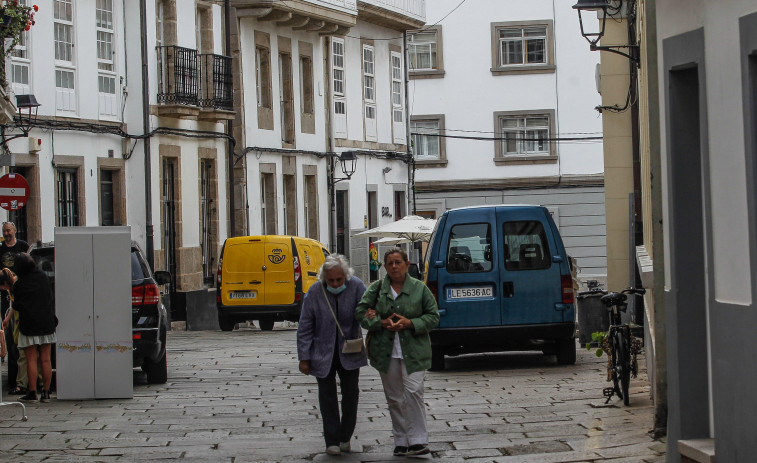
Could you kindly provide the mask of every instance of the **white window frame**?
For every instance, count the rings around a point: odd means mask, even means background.
[[[556,115],[553,109],[546,110],[506,111],[494,112],[494,120],[496,136],[495,147],[495,164],[517,162],[524,162],[529,163],[535,160],[547,162],[557,162],[557,156],[556,144],[553,139],[556,132]],[[515,135],[515,150],[508,151],[508,133]],[[511,128],[502,127],[505,120],[515,120],[518,126]],[[535,139],[542,139],[542,145],[539,149],[534,148]],[[546,124],[534,125],[535,119],[546,119]]]
[[[520,21],[491,23],[492,59],[492,65],[491,72],[495,75],[515,73],[547,73],[555,71],[554,48],[553,44],[554,36],[553,20],[536,20],[534,21]],[[529,62],[528,42],[541,42],[543,47],[542,54],[542,60]],[[519,50],[519,60],[511,63],[506,62],[508,44],[513,46]],[[511,37],[501,37],[503,31],[509,31],[514,35]],[[536,34],[538,30],[538,35],[529,35],[529,33]]]
[[[76,55],[74,46],[76,34],[75,23],[76,6],[74,0],[53,0],[53,19],[55,54],[56,105],[56,110],[66,113],[75,113],[78,107],[77,100],[77,77],[75,61]],[[70,5],[71,13],[71,18],[59,18],[57,13],[61,7],[65,9],[66,5]],[[59,85],[62,80],[57,77],[64,74],[70,75],[70,85],[64,87]],[[58,53],[62,46],[66,48],[68,56],[63,56],[62,60]],[[68,30],[68,37],[59,37],[57,31]],[[70,39],[70,43],[59,39]]]
[[[392,122],[394,143],[400,143],[404,144],[406,140],[404,105],[403,99],[404,95],[403,61],[401,52],[391,51],[390,56],[391,84]]]
[[[441,158],[441,149],[439,141],[441,137],[435,136],[441,133],[440,120],[410,120],[410,129],[413,148],[413,153],[417,160],[435,160]],[[432,153],[428,152],[432,149],[436,151]]]
[[[410,62],[410,71],[432,71],[438,69],[438,56],[437,31],[433,30],[426,30],[408,34],[408,51]],[[428,55],[429,66],[418,66],[419,56]],[[430,37],[434,40],[417,41],[422,37]]]
[[[331,67],[332,90],[334,125],[334,136],[337,138],[347,138],[347,113],[346,90],[346,75],[345,71],[346,65],[345,40],[343,38],[333,37],[331,47],[332,52]]]
[[[375,50],[373,45],[364,44],[362,48],[363,91],[364,108],[363,112],[365,132],[365,139],[368,141],[377,141],[377,118],[376,95],[375,64]]]
[[[97,46],[98,81],[99,105],[99,112],[100,116],[108,119],[115,119],[119,116],[118,93],[118,87],[116,69],[116,61],[115,57],[116,49],[116,12],[114,6],[114,0],[96,0],[95,16],[96,22]],[[110,15],[110,28],[107,24],[101,24],[98,15],[101,11]],[[101,55],[102,46],[106,46],[105,57]],[[108,38],[108,35],[110,40],[109,44],[100,37]],[[105,9],[100,7],[107,7],[109,2],[110,10]],[[111,54],[108,60],[108,50]]]
[[[10,64],[8,80],[10,83],[11,91],[16,95],[29,94],[34,93],[30,90],[32,81],[31,72],[30,48],[31,34],[27,31],[23,31],[20,35],[18,42],[10,56]],[[25,78],[25,82],[20,79],[16,79],[18,70]],[[20,4],[26,6],[28,0],[19,0]]]

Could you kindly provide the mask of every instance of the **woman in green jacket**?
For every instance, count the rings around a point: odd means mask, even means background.
[[[410,455],[421,455],[429,453],[424,400],[423,395],[425,371],[431,367],[431,346],[429,333],[439,322],[438,308],[434,296],[424,283],[408,275],[409,261],[407,255],[403,249],[395,248],[385,252],[384,261],[387,277],[371,284],[356,308],[356,318],[368,332],[367,345],[370,364],[379,371],[390,413],[395,446],[393,454],[397,456]]]

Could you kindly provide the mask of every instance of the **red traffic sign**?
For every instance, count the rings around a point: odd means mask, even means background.
[[[25,178],[19,174],[10,173],[0,177],[0,207],[7,210],[12,211],[20,209],[26,205],[29,197],[29,185]]]

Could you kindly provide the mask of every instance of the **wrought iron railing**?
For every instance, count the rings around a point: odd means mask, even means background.
[[[157,46],[159,76],[157,101],[162,104],[167,103],[189,105],[198,105],[198,67],[197,50],[176,46]]]
[[[214,54],[199,54],[199,60],[201,73],[200,90],[200,106],[209,108],[227,110],[233,110],[233,96],[232,73],[231,69],[232,61],[230,57]]]

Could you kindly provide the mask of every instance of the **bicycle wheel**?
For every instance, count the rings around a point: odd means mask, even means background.
[[[629,405],[630,398],[629,397],[630,367],[629,346],[622,330],[615,333],[614,346],[614,364],[613,378],[615,382],[616,392],[619,381],[620,385],[620,395],[623,400],[625,406]]]

